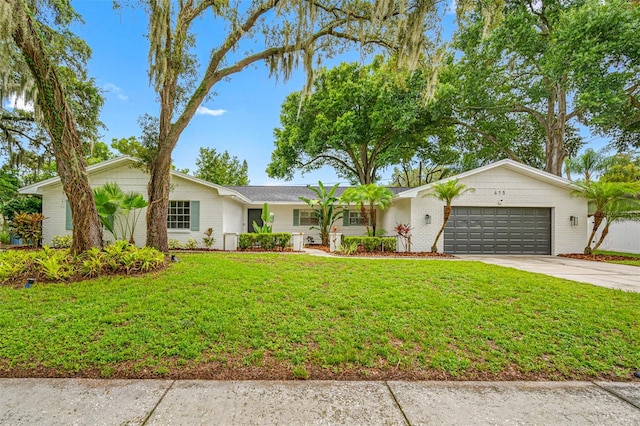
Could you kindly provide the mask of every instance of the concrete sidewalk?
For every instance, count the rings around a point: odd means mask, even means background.
[[[640,268],[636,266],[624,265],[553,256],[505,255],[501,256],[495,255],[458,255],[463,260],[473,260],[491,264],[513,268],[591,284],[609,288],[635,292],[640,292]]]
[[[379,425],[411,425],[426,424],[449,425],[519,424],[536,425],[640,425],[640,383],[584,382],[426,382],[236,381],[104,380],[80,379],[0,379],[0,425],[142,425],[246,425],[308,425],[312,424]]]

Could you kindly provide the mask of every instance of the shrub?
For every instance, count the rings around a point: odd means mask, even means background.
[[[184,248],[191,249],[191,250],[196,249],[198,248],[198,244],[196,240],[193,238],[189,238],[184,246]]]
[[[258,246],[265,250],[273,250],[277,248],[283,250],[288,246],[291,240],[291,234],[285,233],[263,233],[259,234],[255,233],[245,233],[239,235],[239,240],[238,245],[241,250],[246,250],[253,246]]]
[[[3,244],[7,245],[10,244],[11,238],[11,236],[9,232],[0,230],[0,243]]]
[[[147,247],[138,248],[123,241],[119,241],[103,250],[93,248],[77,256],[71,256],[68,249],[56,250],[44,246],[42,250],[33,252],[19,251],[9,251],[0,253],[0,283],[12,282],[21,284],[28,278],[35,278],[36,280],[53,281],[78,280],[83,278],[100,276],[101,274],[122,273],[129,274],[154,271],[164,266],[166,261],[163,253],[155,249]]]
[[[168,242],[168,248],[171,250],[176,249],[180,249],[184,248],[184,246],[179,240],[173,239],[169,239]]]
[[[32,246],[37,247],[40,245],[42,236],[42,221],[46,218],[40,213],[28,213],[22,212],[14,215],[12,222],[11,227],[15,235]]]
[[[367,253],[378,251],[395,251],[396,247],[396,239],[392,237],[374,237],[345,236],[343,239],[343,245],[348,246],[355,244],[362,247]]]
[[[215,238],[213,237],[214,229],[210,227],[204,232],[205,238],[204,236],[202,240],[205,245],[207,248],[211,248],[214,243],[215,243]]]
[[[72,244],[72,236],[70,235],[66,235],[62,236],[54,236],[52,239],[52,247],[57,249],[66,248],[70,248]]]

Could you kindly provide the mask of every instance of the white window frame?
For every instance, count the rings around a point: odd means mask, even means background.
[[[316,214],[315,210],[311,209],[299,209],[299,226],[319,226],[319,219]]]
[[[191,202],[187,200],[170,200],[167,219],[167,229],[175,231],[190,231],[191,227]]]

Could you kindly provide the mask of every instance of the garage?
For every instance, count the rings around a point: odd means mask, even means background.
[[[551,254],[551,208],[511,207],[453,207],[452,214],[444,231],[444,252],[455,254],[528,254],[547,255]]]

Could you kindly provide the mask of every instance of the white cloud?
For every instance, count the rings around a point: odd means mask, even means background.
[[[32,102],[25,102],[24,98],[14,95],[13,95],[9,97],[8,102],[8,106],[11,108],[32,112],[34,111],[34,106]]]
[[[201,106],[197,109],[196,114],[203,115],[208,115],[216,117],[216,116],[220,116],[226,113],[227,111],[223,109],[217,109],[213,110],[206,107]]]
[[[112,83],[107,83],[102,87],[106,92],[111,92],[115,94],[119,100],[126,101],[128,100],[128,96],[124,94],[123,89],[118,86]]]

